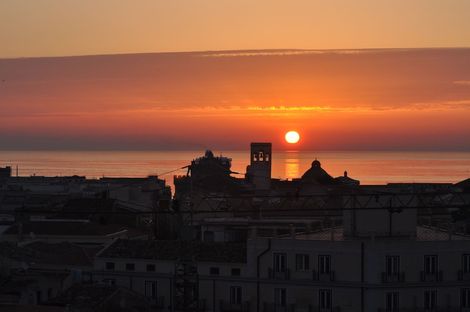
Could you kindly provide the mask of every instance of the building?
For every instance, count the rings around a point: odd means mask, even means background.
[[[39,241],[20,244],[9,242],[0,242],[0,304],[27,304],[31,305],[42,304],[74,285],[90,280],[94,255],[102,248],[94,246],[80,246],[69,242],[53,243],[47,243]]]
[[[246,180],[253,185],[255,190],[269,190],[271,186],[272,153],[272,143],[251,143],[250,150],[250,165],[247,166],[246,175]]]
[[[247,250],[245,243],[210,243],[194,241],[139,241],[117,240],[96,256],[94,265],[93,278],[95,282],[108,284],[126,288],[146,296],[152,303],[154,308],[160,310],[169,310],[180,308],[183,303],[194,304],[196,308],[205,311],[219,311],[219,305],[229,304],[230,300],[226,295],[234,287],[241,290],[245,279],[249,277],[246,254]],[[243,296],[247,298],[252,290],[245,288]]]
[[[353,213],[349,209],[344,217],[345,225],[329,226],[316,230],[277,235],[270,237],[254,237],[248,239],[247,244],[171,241],[137,241],[117,240],[96,257],[93,278],[98,282],[106,282],[130,289],[153,299],[156,307],[161,311],[171,310],[176,301],[179,262],[184,261],[191,265],[194,275],[185,281],[193,281],[197,293],[196,300],[200,309],[206,311],[306,311],[390,311],[468,311],[470,307],[470,236],[456,232],[450,226],[447,230],[416,224],[416,210],[397,212],[390,228],[389,210],[378,208],[372,213]]]
[[[8,166],[4,167],[0,167],[0,179],[4,178],[8,178],[11,177],[12,170],[11,166]]]
[[[15,223],[7,228],[0,237],[0,241],[21,242],[26,242],[40,240],[47,242],[71,242],[84,245],[102,245],[110,242],[117,238],[143,239],[148,238],[148,234],[144,233],[139,230],[116,224],[99,224],[91,222],[87,220],[76,220],[47,219]]]

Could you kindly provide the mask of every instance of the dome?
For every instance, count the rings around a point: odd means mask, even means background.
[[[334,179],[322,168],[321,167],[321,163],[316,158],[312,163],[312,167],[309,169],[302,175],[301,180],[303,183],[318,184],[334,184]]]

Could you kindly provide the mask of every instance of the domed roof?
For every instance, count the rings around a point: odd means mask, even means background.
[[[306,171],[302,176],[301,178],[301,182],[305,183],[322,184],[334,184],[334,179],[322,168],[321,167],[321,163],[316,158],[312,163],[311,168]]]
[[[321,167],[321,165],[320,160],[319,162],[316,158],[312,163],[312,165],[310,166],[315,167]]]

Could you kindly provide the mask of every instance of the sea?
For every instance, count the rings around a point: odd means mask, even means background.
[[[323,168],[334,177],[342,175],[347,171],[348,176],[358,180],[363,184],[410,183],[454,183],[470,178],[470,152],[376,151],[273,151],[272,160],[272,178],[291,179],[300,177],[311,165],[312,161],[316,159],[320,161]],[[173,187],[173,176],[186,174],[187,170],[185,166],[189,165],[192,159],[205,155],[203,150],[193,150],[189,151],[0,151],[0,167],[12,166],[14,176],[18,167],[18,176],[67,176],[74,175],[85,176],[89,178],[112,177],[145,177],[151,175],[156,175],[166,180],[167,184]],[[248,150],[240,151],[220,151],[214,150],[214,154],[232,158],[232,169],[234,177],[243,177],[250,159]]]

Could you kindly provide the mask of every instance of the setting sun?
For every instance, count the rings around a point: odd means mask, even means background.
[[[298,132],[296,131],[288,131],[285,135],[285,139],[287,143],[294,144],[298,142],[300,138],[300,136]]]

